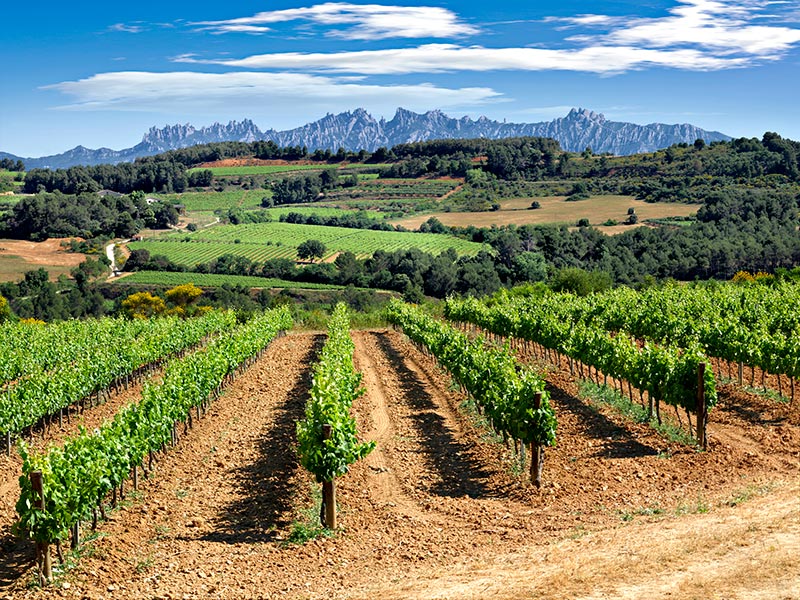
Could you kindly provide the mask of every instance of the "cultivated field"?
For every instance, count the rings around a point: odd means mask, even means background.
[[[445,235],[365,230],[271,222],[273,223],[214,226],[192,234],[182,233],[173,233],[127,244],[130,249],[146,249],[152,254],[164,255],[178,264],[192,265],[202,262],[207,262],[224,254],[231,254],[247,257],[255,261],[263,261],[273,258],[296,258],[296,247],[306,240],[315,239],[325,244],[327,251],[323,261],[341,252],[350,251],[360,257],[369,257],[377,250],[393,251],[415,247],[427,252],[440,253],[452,247],[460,254],[473,255],[480,251],[482,245]]]
[[[243,286],[253,288],[289,289],[330,290],[342,289],[342,286],[314,283],[308,283],[261,277],[232,275],[191,273],[154,271],[138,271],[113,279],[114,283],[120,285],[149,285],[171,287],[187,284],[193,284],[200,287],[218,287],[225,285]]]
[[[628,196],[610,196],[593,196],[586,200],[567,202],[564,196],[499,200],[500,210],[496,211],[468,213],[454,212],[436,212],[417,215],[393,221],[413,230],[432,216],[449,226],[465,227],[470,225],[486,227],[492,225],[519,225],[532,224],[536,225],[555,224],[573,225],[582,218],[587,218],[592,226],[599,227],[601,231],[605,231],[603,224],[612,219],[621,223],[626,220],[628,208],[634,208],[641,226],[646,219],[676,216],[690,216],[697,212],[699,205],[676,203],[647,203]],[[538,201],[542,206],[538,209],[530,209],[532,201]]]
[[[0,457],[0,594],[9,598],[224,598],[544,599],[800,598],[800,487],[798,483],[799,420],[797,409],[723,384],[709,427],[710,449],[704,453],[662,438],[648,426],[629,422],[607,407],[584,400],[568,370],[548,369],[548,388],[559,420],[557,445],[546,452],[543,488],[535,489],[515,469],[502,440],[491,440],[460,407],[463,398],[433,361],[395,331],[354,331],[356,368],[363,372],[366,395],[353,404],[362,438],[377,441],[377,448],[336,482],[342,529],[332,536],[294,544],[316,519],[312,478],[299,467],[295,451],[295,422],[302,417],[311,381],[310,367],[325,340],[321,333],[294,333],[276,340],[262,358],[235,382],[169,453],[158,456],[153,475],[110,516],[55,587],[43,591],[30,587],[34,545],[10,537],[20,461]],[[136,385],[32,441],[35,447],[60,444],[81,425],[91,430],[141,393]]]
[[[188,212],[211,212],[217,210],[226,210],[232,208],[240,208],[245,210],[259,208],[262,198],[271,196],[271,191],[262,189],[254,190],[237,190],[218,192],[188,192],[177,194],[168,194],[156,196],[174,204],[183,204]]]
[[[0,239],[0,281],[19,281],[27,271],[43,268],[47,269],[50,274],[51,279],[56,280],[60,274],[69,274],[70,270],[85,260],[86,256],[82,254],[65,252],[61,245],[64,240],[60,239],[51,239],[44,242],[33,242],[21,240]]]

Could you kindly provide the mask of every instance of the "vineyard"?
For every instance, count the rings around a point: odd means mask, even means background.
[[[333,290],[342,289],[341,286],[326,284],[299,282],[270,278],[251,276],[155,271],[138,271],[114,280],[115,285],[147,285],[169,287],[187,284],[192,284],[202,287],[219,287],[223,285],[244,286],[250,288],[288,289],[327,290]]]
[[[438,254],[452,247],[460,254],[476,255],[483,245],[446,235],[351,229],[313,225],[305,225],[273,222],[268,223],[216,227],[190,234],[172,234],[127,244],[131,250],[146,249],[153,255],[163,255],[176,263],[190,266],[212,260],[226,254],[244,256],[254,261],[263,261],[275,258],[296,258],[298,245],[310,239],[320,240],[326,247],[327,251],[324,260],[340,252],[351,251],[359,257],[370,257],[376,250],[393,251],[415,247],[427,252]]]
[[[790,288],[724,287],[708,292],[710,305],[691,288],[625,291],[587,298],[559,295],[488,302],[449,300],[442,319],[399,301],[391,301],[386,316],[394,328],[352,332],[347,309],[337,306],[325,332],[293,332],[288,310],[266,312],[244,322],[227,313],[212,313],[198,320],[119,321],[3,325],[0,371],[5,391],[0,416],[20,442],[10,457],[0,456],[0,595],[14,598],[89,597],[487,598],[672,597],[795,597],[800,579],[796,563],[800,418],[791,398],[790,373],[783,373],[784,401],[763,393],[760,364],[770,368],[764,383],[778,386],[778,364],[791,365],[789,346],[780,346],[780,362],[755,361],[761,338],[773,348],[796,329],[793,295]],[[95,373],[63,414],[46,387],[41,408],[20,421],[9,400],[27,381],[80,381],[84,372]],[[694,439],[671,439],[647,422],[628,419],[601,399],[611,395],[652,410],[654,420],[677,420]],[[676,571],[702,564],[703,574],[681,579]],[[52,585],[38,589],[38,571],[52,576]]]
[[[229,191],[188,192],[177,194],[166,194],[155,196],[159,198],[174,204],[183,204],[187,212],[209,212],[220,210],[226,211],[232,208],[238,208],[245,210],[260,208],[262,199],[266,196],[270,196],[271,192],[262,189],[252,190],[240,190]]]

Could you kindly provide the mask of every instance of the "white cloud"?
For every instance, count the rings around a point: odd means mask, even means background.
[[[117,23],[108,27],[108,31],[113,32],[117,32],[132,33],[136,34],[145,31],[145,27],[140,24],[133,24]]]
[[[269,31],[265,25],[295,21],[309,21],[315,24],[332,28],[327,35],[353,40],[373,40],[391,38],[448,38],[478,33],[477,29],[463,22],[451,11],[440,7],[418,6],[398,6],[370,4],[361,5],[331,2],[307,7],[258,13],[253,16],[220,21],[208,21],[192,23],[201,29],[217,33],[228,33],[245,31],[249,33]],[[246,30],[241,27],[258,28]]]
[[[329,53],[288,53],[256,55],[237,59],[202,60],[196,57],[178,56],[175,62],[216,64],[247,69],[286,69],[372,75],[391,75],[467,71],[484,72],[498,70],[536,71],[557,70],[612,74],[655,67],[697,71],[709,71],[745,67],[779,59],[800,43],[800,29],[775,24],[771,12],[787,7],[767,0],[677,0],[677,4],[664,16],[656,18],[629,18],[596,14],[586,14],[565,18],[547,17],[546,22],[603,33],[576,35],[566,38],[560,47],[519,47],[491,48],[450,44],[427,44],[418,47]],[[307,8],[261,13],[252,18],[220,22],[210,27],[262,27],[269,23],[303,18],[330,25],[355,24],[352,29],[337,32],[341,35],[384,37],[403,32],[411,38],[415,27],[430,26],[444,32],[451,26],[462,26],[450,11],[427,7],[409,8],[329,3]],[[442,19],[420,18],[427,11],[442,12]]]
[[[576,38],[582,41],[627,45],[651,48],[661,48],[688,45],[706,49],[718,53],[740,53],[755,56],[773,56],[784,53],[800,41],[800,30],[787,27],[753,24],[753,21],[769,16],[760,11],[770,3],[764,2],[738,2],[703,0],[680,0],[680,5],[672,9],[668,17],[638,20],[628,27],[622,27],[600,37]]]
[[[355,82],[350,78],[336,78],[294,73],[265,73],[243,72],[221,73],[172,72],[162,73],[127,71],[103,73],[79,80],[62,82],[42,88],[56,90],[74,98],[74,102],[59,108],[69,110],[99,110],[198,113],[208,111],[236,111],[240,114],[254,115],[269,115],[273,122],[281,116],[287,117],[319,110],[328,111],[352,109],[355,103],[378,114],[390,114],[393,108],[403,106],[413,110],[427,110],[432,106],[455,109],[504,100],[498,92],[484,87],[446,88],[427,83],[411,85],[372,85]]]
[[[481,72],[503,70],[531,71],[556,70],[589,72],[607,74],[658,66],[701,71],[746,66],[747,59],[732,57],[717,57],[692,49],[676,49],[672,50],[640,48],[625,46],[596,46],[579,49],[507,48],[465,47],[449,44],[430,44],[412,48],[330,53],[290,53],[258,55],[240,59],[202,60],[187,56],[176,57],[173,61],[187,63],[207,63],[251,69],[284,69],[356,73],[371,75],[396,75],[414,73],[435,73],[461,71],[474,71]]]

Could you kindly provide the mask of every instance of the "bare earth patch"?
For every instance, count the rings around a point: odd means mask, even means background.
[[[61,274],[65,274],[85,260],[86,256],[82,254],[66,252],[60,244],[68,239],[57,239],[53,238],[43,242],[33,242],[21,240],[0,239],[0,281],[6,281],[20,279],[25,271],[37,269],[43,267],[49,271],[52,279],[56,279]]]
[[[435,217],[448,226],[466,227],[472,225],[479,227],[487,227],[491,225],[560,224],[574,225],[579,219],[588,218],[592,226],[601,226],[611,218],[621,223],[626,220],[628,208],[634,208],[640,223],[649,218],[660,218],[672,216],[690,216],[697,212],[699,205],[676,203],[647,203],[629,196],[594,196],[588,199],[574,202],[566,202],[564,197],[528,198],[500,200],[500,210],[493,211],[465,213],[459,212],[428,213],[398,220],[392,222],[414,230],[431,217]],[[622,226],[621,230],[609,227],[600,227],[600,230],[609,233],[617,233],[636,226]],[[538,201],[542,206],[538,209],[529,209],[532,201]]]

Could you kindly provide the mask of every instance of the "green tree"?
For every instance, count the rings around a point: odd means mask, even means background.
[[[321,258],[325,255],[326,249],[325,245],[319,240],[310,239],[300,244],[297,248],[297,256],[302,260],[311,260],[312,263],[315,258]]]

